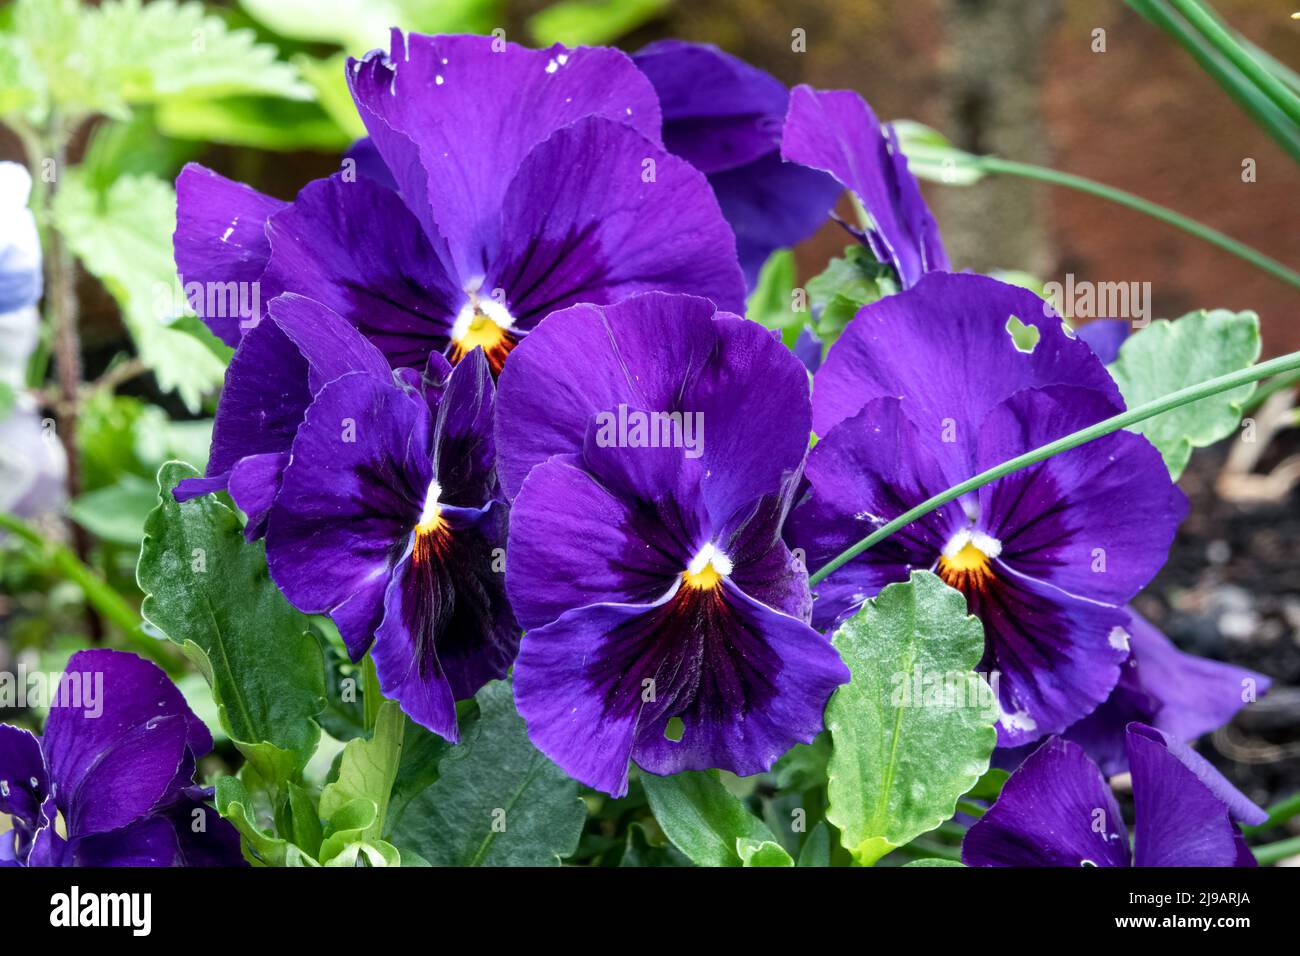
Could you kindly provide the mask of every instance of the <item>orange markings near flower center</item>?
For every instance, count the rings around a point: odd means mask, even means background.
[[[960,550],[950,557],[946,555],[941,556],[938,563],[938,575],[950,586],[963,591],[980,590],[990,582],[993,576],[989,556],[972,542],[967,542]]]

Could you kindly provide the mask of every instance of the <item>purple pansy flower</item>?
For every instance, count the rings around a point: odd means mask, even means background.
[[[1235,788],[1201,756],[1171,735],[1135,721],[1127,726],[1126,745],[1132,776],[1134,819],[1132,852],[1119,808],[1104,776],[1079,745],[1054,736],[1045,742],[1011,775],[994,805],[971,827],[963,841],[963,861],[969,866],[1255,866],[1255,861],[1235,823],[1258,825],[1268,815]]]
[[[348,64],[348,83],[371,140],[353,153],[356,168],[307,185],[292,204],[284,204],[192,164],[178,178],[177,268],[188,283],[259,282],[262,302],[286,291],[311,296],[334,310],[374,340],[394,367],[421,365],[430,351],[444,351],[452,361],[481,345],[497,370],[511,348],[549,312],[581,301],[608,302],[648,289],[687,290],[710,296],[725,308],[740,308],[744,292],[732,236],[703,175],[660,145],[660,112],[653,88],[623,52],[601,48],[530,50],[489,37],[405,35],[394,30],[390,55],[378,50]],[[232,347],[257,316],[250,307],[200,312],[216,333]]]
[[[488,360],[478,347],[439,381],[437,353],[428,374],[403,373],[397,381],[359,371],[326,383],[315,395],[295,436],[279,494],[268,511],[267,557],[271,575],[292,604],[309,613],[329,613],[354,660],[371,651],[381,690],[417,722],[450,740],[457,739],[455,701],[472,696],[484,683],[507,674],[520,633],[505,594],[503,562],[508,506],[498,493],[492,424],[495,389]]]
[[[826,213],[843,189],[831,176],[795,163],[783,162],[780,153],[781,131],[789,101],[789,91],[775,77],[713,46],[663,39],[633,54],[634,63],[653,83],[663,115],[664,146],[706,174],[724,213],[736,236],[737,249],[747,288],[753,289],[763,263],[774,250],[796,244],[814,233],[826,220]]]
[[[193,783],[197,759],[212,750],[212,737],[165,674],[152,663],[128,653],[90,649],[72,655],[56,691],[42,739],[11,725],[0,725],[0,812],[12,818],[13,829],[0,835],[0,866],[243,866],[237,832],[205,803],[211,792]]]
[[[248,535],[260,535],[301,414],[320,385],[348,370],[358,339],[370,342],[391,368],[423,368],[433,351],[454,362],[480,346],[497,372],[511,348],[549,312],[581,301],[609,302],[650,289],[688,291],[712,297],[723,308],[741,309],[745,288],[736,260],[734,238],[703,175],[660,145],[660,112],[654,89],[626,55],[611,49],[529,50],[488,37],[434,37],[394,32],[392,57],[376,52],[350,64],[348,82],[371,135],[351,152],[355,167],[307,186],[287,205],[196,165],[186,166],[177,181],[176,263],[191,300],[212,330],[237,350],[227,377],[205,479],[185,482],[182,497],[226,489],[249,515]],[[298,312],[296,327],[254,336],[265,313],[273,320],[285,294],[310,298],[360,334],[348,338],[331,319],[325,342],[301,302],[279,310]]]
[[[1089,345],[1102,363],[1108,365],[1116,360],[1121,347],[1129,335],[1131,324],[1128,319],[1116,319],[1102,318],[1093,320],[1074,329],[1074,334]]]
[[[507,587],[525,634],[515,668],[516,699],[534,744],[578,780],[616,795],[626,792],[630,760],[656,775],[718,766],[745,775],[765,770],[792,745],[818,733],[828,695],[850,676],[828,640],[807,625],[810,601],[805,571],[782,543],[780,533],[805,457],[810,413],[805,369],[768,331],[695,297],[647,294],[610,307],[579,306],[554,314],[515,351],[501,378],[497,435],[503,484],[515,497],[509,537]],[[678,719],[681,736],[668,734]]]
[[[910,170],[892,126],[881,123],[861,95],[849,90],[821,91],[802,85],[793,89],[780,150],[785,159],[828,172],[857,196],[872,221],[865,231],[850,228],[870,249],[879,261],[894,265],[902,288],[911,288],[928,272],[949,270],[949,264],[936,223]]]
[[[848,326],[814,378],[813,426],[822,438],[810,454],[807,471],[811,492],[790,517],[786,540],[806,551],[808,567],[817,568],[910,507],[979,472],[1123,410],[1118,390],[1087,344],[1070,336],[1034,293],[982,277],[934,272],[912,289],[865,306]],[[850,615],[888,583],[905,580],[913,568],[931,569],[963,594],[984,625],[987,651],[981,669],[998,676],[1000,744],[1014,747],[1064,730],[1107,698],[1129,653],[1129,615],[1124,606],[1162,565],[1186,505],[1154,448],[1141,436],[1121,431],[1008,476],[926,516],[844,566],[819,585],[813,622],[826,629]],[[1013,315],[1039,334],[1032,351],[1021,351],[1009,331]]]

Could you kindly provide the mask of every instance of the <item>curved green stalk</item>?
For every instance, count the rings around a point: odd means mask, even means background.
[[[1252,848],[1252,852],[1260,866],[1268,866],[1293,856],[1300,856],[1300,836],[1261,846]]]
[[[1170,209],[1123,190],[1105,185],[1083,177],[1032,164],[1007,160],[992,156],[972,156],[970,156],[977,168],[988,172],[1007,174],[1063,186],[1103,198],[1138,211],[1199,238],[1250,263],[1258,268],[1295,287],[1300,289],[1300,273],[1278,261],[1227,235]]]
[[[1300,368],[1300,352],[1296,352],[1188,387],[1124,412],[1063,437],[987,470],[932,497],[889,522],[838,555],[810,576],[809,583],[814,587],[832,573],[876,544],[922,517],[950,502],[1010,474],[1109,434],[1176,408],[1261,379]]]

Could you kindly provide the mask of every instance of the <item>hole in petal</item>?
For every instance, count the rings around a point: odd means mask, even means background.
[[[1026,324],[1013,314],[1006,323],[1006,329],[1017,349],[1025,353],[1032,353],[1036,348],[1041,337],[1041,332],[1037,327]]]
[[[683,720],[679,717],[674,716],[667,721],[664,733],[665,738],[675,743],[681,741],[684,735],[685,726]]]

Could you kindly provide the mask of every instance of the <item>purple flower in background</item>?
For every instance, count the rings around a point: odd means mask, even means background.
[[[812,491],[791,515],[786,540],[805,551],[809,568],[821,566],[887,521],[972,475],[1123,410],[1115,384],[1087,345],[1069,336],[1034,293],[981,276],[934,273],[912,289],[865,306],[850,323],[814,378],[813,426],[822,438],[810,454],[806,473]],[[1068,728],[1108,697],[1129,654],[1130,622],[1125,605],[1160,568],[1186,506],[1155,449],[1141,436],[1122,431],[1010,475],[928,515],[851,561],[820,584],[812,622],[831,629],[889,583],[905,580],[914,568],[931,569],[963,594],[985,627],[986,653],[980,670],[997,675],[999,743],[1014,747]],[[1010,333],[1012,316],[1036,330],[1038,339],[1031,351],[1021,351]]]
[[[508,506],[497,494],[492,423],[495,388],[484,350],[475,348],[442,383],[407,373],[398,384],[361,371],[335,379],[318,390],[297,430],[279,494],[269,509],[266,555],[272,576],[291,603],[307,613],[328,613],[336,623],[354,661],[371,650],[381,690],[417,722],[448,739],[457,740],[455,700],[470,697],[487,681],[506,675],[520,634],[504,591],[504,552]]]
[[[1167,733],[1134,721],[1127,726],[1126,743],[1134,800],[1133,852],[1119,808],[1100,770],[1076,743],[1053,737],[1040,746],[1006,782],[997,801],[969,830],[963,841],[963,861],[969,866],[1255,866],[1255,862],[1235,822],[1257,825],[1268,817],[1196,752]]]
[[[907,164],[891,125],[881,123],[861,95],[849,90],[819,91],[801,84],[790,93],[790,105],[782,139],[781,154],[786,160],[828,172],[855,194],[872,221],[865,231],[850,228],[870,249],[879,261],[893,264],[903,289],[912,287],[928,272],[949,270],[949,264],[936,223]]]
[[[1180,740],[1191,741],[1228,723],[1241,708],[1266,693],[1272,684],[1269,678],[1253,671],[1179,651],[1165,635],[1130,608],[1129,632],[1131,653],[1121,670],[1120,678],[1109,698],[1090,714],[1067,729],[1062,736],[1080,744],[1108,776],[1128,771],[1124,729],[1133,721],[1150,725]]]
[[[843,188],[828,175],[793,163],[783,162],[780,153],[781,130],[789,103],[789,91],[773,76],[711,45],[664,39],[633,54],[633,60],[654,86],[662,109],[664,146],[706,174],[725,216],[736,235],[737,249],[747,288],[753,289],[763,263],[774,250],[800,243],[820,227]]]
[[[87,649],[71,656],[54,696],[43,738],[9,725],[0,725],[0,812],[12,818],[13,830],[0,834],[0,866],[243,866],[237,832],[204,803],[211,791],[193,784],[197,759],[212,750],[212,737],[165,674],[154,664],[128,653]]]
[[[1108,365],[1116,360],[1121,347],[1128,336],[1131,324],[1130,320],[1102,318],[1093,320],[1074,329],[1075,335],[1089,345],[1102,363]]]
[[[185,281],[209,290],[227,283],[257,284],[231,308],[227,297],[204,296],[200,313],[215,333],[232,346],[260,316],[254,304],[291,291],[320,301],[361,331],[395,367],[422,367],[431,351],[443,352],[453,363],[480,346],[497,372],[514,346],[550,312],[580,302],[608,303],[647,290],[687,291],[712,297],[722,308],[741,309],[745,286],[737,264],[734,238],[702,173],[661,146],[659,104],[653,88],[625,54],[605,48],[530,50],[491,37],[406,35],[394,30],[390,55],[377,50],[349,63],[347,82],[371,137],[352,152],[355,167],[305,186],[292,204],[283,204],[194,164],[178,178],[177,266]]]
[[[811,605],[805,571],[781,542],[781,527],[800,475],[810,429],[806,373],[801,363],[760,325],[718,312],[703,298],[649,294],[610,307],[578,306],[553,315],[515,351],[501,378],[497,432],[502,483],[515,497],[509,537],[507,587],[524,634],[514,675],[517,702],[534,744],[578,780],[613,794],[626,793],[630,760],[655,775],[716,766],[747,775],[766,769],[795,742],[808,741],[820,730],[826,699],[850,675],[827,639],[806,624]]]

